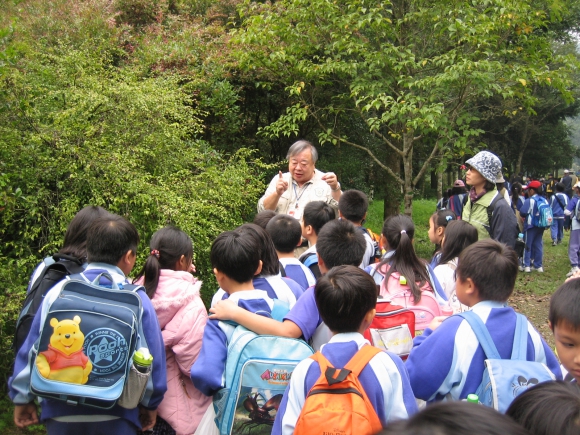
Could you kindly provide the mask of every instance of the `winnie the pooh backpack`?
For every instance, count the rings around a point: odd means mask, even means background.
[[[132,362],[133,354],[136,348],[146,346],[141,326],[142,307],[140,298],[135,291],[142,287],[125,284],[121,289],[108,274],[100,275],[91,283],[82,274],[71,276],[63,285],[58,296],[48,307],[46,316],[41,321],[40,336],[31,351],[31,390],[36,396],[64,401],[71,405],[82,405],[105,409],[113,407],[122,393]],[[99,285],[101,276],[107,277],[112,283],[110,288]]]

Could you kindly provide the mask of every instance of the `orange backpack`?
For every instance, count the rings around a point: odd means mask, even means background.
[[[358,377],[363,369],[375,355],[382,351],[370,345],[365,345],[351,359],[342,370],[332,367],[320,351],[310,357],[319,363],[321,375],[309,392],[306,399],[295,428],[294,435],[321,435],[326,434],[355,435],[373,435],[382,430],[382,425],[373,406],[359,381]]]

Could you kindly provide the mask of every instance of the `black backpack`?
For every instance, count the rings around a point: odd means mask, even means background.
[[[75,257],[64,254],[57,253],[52,256],[55,262],[45,267],[40,276],[34,282],[27,295],[17,321],[12,348],[17,352],[26,340],[36,313],[42,304],[43,299],[47,292],[55,285],[67,276],[84,272],[83,261]]]

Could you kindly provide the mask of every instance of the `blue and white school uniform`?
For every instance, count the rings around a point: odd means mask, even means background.
[[[190,370],[190,376],[195,387],[207,396],[211,396],[220,389],[224,387],[228,345],[226,337],[231,336],[236,326],[214,319],[209,319],[205,327],[200,354]],[[266,291],[253,289],[235,292],[227,298],[236,303],[240,307],[254,313],[270,317],[274,304],[273,300],[269,298]]]
[[[316,283],[316,279],[313,274],[311,270],[297,259],[295,258],[280,258],[279,260],[284,268],[286,276],[293,280],[297,283],[304,289],[308,288]]]
[[[564,224],[564,219],[565,215],[564,211],[568,203],[568,196],[560,192],[556,192],[558,193],[553,194],[550,200],[550,206],[552,210],[553,218],[553,222],[551,228],[551,237],[554,242],[561,242],[563,238]]]
[[[43,399],[41,403],[42,411],[40,421],[44,422],[50,420],[68,424],[73,431],[81,432],[88,425],[108,426],[110,421],[110,427],[117,427],[116,434],[122,428],[131,427],[136,430],[141,427],[138,408],[128,409],[122,407],[118,404],[107,410],[79,405],[73,406],[61,401],[49,399]],[[150,378],[143,398],[140,403],[149,409],[156,409],[161,402],[167,388],[165,356],[165,349],[156,313],[149,298],[143,289],[136,292],[141,300],[143,312],[142,317],[142,325],[143,333],[150,352],[153,357],[153,364]],[[57,298],[63,285],[66,280],[62,280],[53,287],[46,295],[40,308],[35,315],[28,337],[18,352],[15,363],[13,375],[9,380],[9,394],[14,404],[26,404],[32,402],[35,398],[30,389],[30,369],[29,358],[30,350],[39,337],[41,325],[45,323],[50,304]],[[103,273],[108,273],[113,279],[116,284],[120,285],[128,283],[124,274],[117,266],[101,263],[89,263],[83,274],[87,280],[92,282],[97,276]],[[101,281],[102,285],[110,285],[110,281],[102,276]],[[61,433],[55,425],[54,430],[48,433]]]
[[[524,220],[525,245],[524,258],[524,266],[528,267],[532,266],[531,261],[533,258],[533,267],[538,268],[542,267],[543,263],[543,234],[545,229],[533,226],[532,221],[532,217],[538,213],[538,203],[539,195],[535,193],[531,198],[527,198],[520,210],[520,214]]]
[[[417,406],[410,385],[406,368],[399,357],[389,352],[381,352],[375,356],[361,372],[359,379],[384,428],[391,421],[399,419],[406,419],[417,411]],[[306,396],[321,374],[319,364],[309,357],[296,366],[277,413],[272,435],[291,435],[294,431],[295,426],[304,404]],[[343,333],[333,336],[329,343],[322,347],[321,352],[335,368],[343,368],[361,347],[368,343],[360,333]]]
[[[455,315],[445,320],[436,330],[426,329],[423,335],[414,338],[414,345],[406,364],[415,397],[430,402],[442,400],[446,398],[454,400],[465,399],[467,395],[475,392],[481,382],[484,369],[485,354],[469,324],[462,317]],[[485,323],[501,357],[508,360],[511,355],[516,322],[516,313],[512,308],[501,302],[491,301],[482,301],[471,308]],[[557,379],[562,380],[562,375],[558,361],[552,351],[532,325],[528,322],[527,360],[544,363],[554,374]]]
[[[285,315],[284,320],[288,320],[293,322],[300,328],[303,337],[315,350],[319,350],[322,345],[327,343],[332,336],[331,332],[321,319],[315,299],[314,285],[306,290],[302,296],[291,310]]]
[[[260,275],[255,277],[252,281],[254,289],[266,291],[269,298],[273,299],[277,299],[288,304],[289,308],[292,308],[295,304],[298,298],[300,298],[304,292],[304,288],[290,278],[283,277],[279,274],[268,276]],[[228,298],[228,294],[223,289],[219,288],[214,295],[211,302],[211,306],[213,306],[220,300]]]

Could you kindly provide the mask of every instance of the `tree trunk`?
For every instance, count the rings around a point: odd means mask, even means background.
[[[384,200],[384,214],[383,219],[400,213],[401,197],[401,189],[400,185],[395,178],[385,171],[383,180]],[[400,156],[394,153],[388,153],[386,162],[385,162],[394,173],[398,175],[400,174]]]
[[[412,185],[413,175],[412,170],[413,148],[413,131],[407,131],[403,136],[404,145],[403,148],[406,152],[406,154],[403,158],[404,182],[404,214],[412,218],[412,210],[413,190],[414,186]]]
[[[442,172],[438,172],[437,175],[437,200],[441,199],[443,194],[443,174]]]

